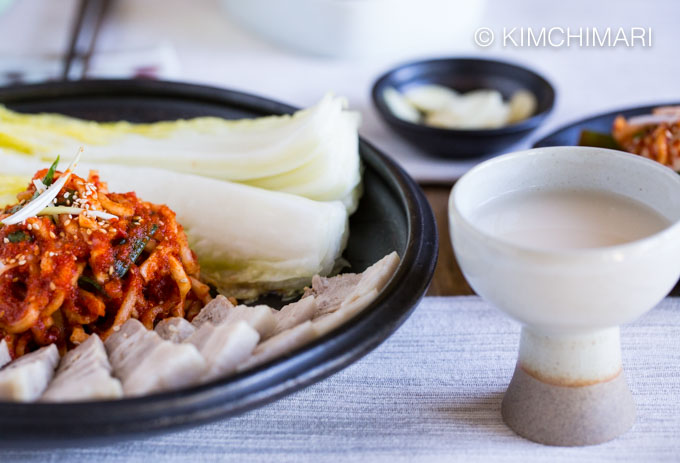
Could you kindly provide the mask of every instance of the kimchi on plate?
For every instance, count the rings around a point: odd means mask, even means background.
[[[182,227],[176,221],[174,212],[164,205],[156,205],[139,199],[134,192],[120,193],[109,192],[106,183],[101,181],[97,172],[91,171],[86,179],[72,174],[52,202],[36,216],[17,223],[0,228],[0,297],[0,337],[4,337],[12,357],[18,357],[36,348],[54,343],[62,354],[94,333],[105,339],[131,317],[139,320],[149,329],[153,329],[155,322],[171,316],[192,318],[210,299],[209,287],[199,281],[199,268],[196,257],[189,247]],[[46,168],[36,173],[30,185],[19,197],[17,204],[6,206],[0,215],[0,220],[9,216],[38,195],[62,174]]]

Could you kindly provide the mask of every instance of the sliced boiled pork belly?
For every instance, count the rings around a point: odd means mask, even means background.
[[[349,274],[342,274],[332,277],[322,277],[318,275],[314,276],[312,280],[312,287],[306,289],[303,299],[314,295],[317,308],[316,316],[318,316],[335,311],[339,308],[343,301],[347,299],[354,290],[361,279],[361,274],[347,273]]]
[[[125,394],[134,395],[140,395],[152,392],[175,390],[180,388],[199,383],[206,370],[206,362],[198,351],[193,345],[184,343],[178,344],[168,341],[162,341],[147,356],[139,365],[137,369],[123,382]]]
[[[191,322],[197,329],[203,324],[208,322],[217,325],[224,321],[226,318],[230,309],[235,306],[223,295],[218,295],[201,309],[199,313]]]
[[[321,316],[338,310],[342,304],[367,294],[374,289],[379,293],[387,284],[397,269],[400,259],[396,252],[393,252],[367,268],[362,274],[343,274],[328,278],[315,276],[312,281],[312,287],[305,290],[305,296],[313,295],[316,299],[316,304],[318,308],[316,316]]]
[[[9,352],[8,346],[4,338],[0,342],[0,368],[1,368],[5,365],[11,362],[11,356]]]
[[[185,341],[196,346],[207,362],[208,370],[204,378],[206,380],[233,373],[239,364],[243,363],[252,353],[259,341],[260,337],[259,333],[245,321],[239,320],[232,323],[225,323],[215,326],[210,323],[205,323]]]
[[[325,314],[313,320],[312,324],[319,337],[328,333],[351,319],[367,307],[377,298],[378,292],[374,289],[369,292],[355,299],[349,300],[341,304],[340,308],[333,312]]]
[[[276,326],[271,334],[272,336],[312,319],[317,314],[318,310],[314,296],[307,296],[295,302],[288,304],[275,313],[276,322]]]
[[[155,333],[151,332],[138,321],[130,319],[120,327],[121,328],[106,339],[105,345],[115,376],[119,378],[125,384],[125,380],[142,361],[145,355],[153,349],[161,340]]]
[[[37,400],[45,390],[53,376],[60,357],[56,345],[53,344],[25,355],[12,362],[0,371],[0,400],[31,402]]]
[[[307,289],[302,299],[286,306],[276,314],[277,325],[273,332],[273,336],[258,345],[249,359],[238,367],[239,371],[247,370],[289,353],[326,334],[353,318],[372,303],[394,274],[399,264],[399,256],[395,253],[391,253],[367,269],[361,274],[344,274],[329,278],[313,277],[312,288]]]
[[[196,327],[185,319],[180,317],[172,317],[160,321],[156,326],[154,331],[163,339],[177,343],[183,342],[188,338],[196,331]]]
[[[350,286],[346,280],[335,277],[327,279],[321,284],[317,286],[316,292],[312,291],[317,300],[328,301],[333,301],[333,304],[327,304],[324,309],[319,311],[317,316],[313,321],[313,326],[320,336],[324,335],[345,323],[366,308],[377,298],[379,293],[387,284],[395,273],[400,261],[399,257],[395,251],[371,266],[362,273],[354,277]]]
[[[235,307],[223,296],[217,296],[201,310],[192,322],[195,332],[188,337],[185,342],[195,345],[207,362],[207,371],[204,378],[206,380],[233,373],[237,367],[249,358],[260,339],[270,336],[276,327],[277,321],[275,314],[275,310],[265,305],[253,306],[240,305]]]
[[[115,375],[121,380],[125,395],[140,395],[155,392],[176,389],[199,382],[206,370],[206,362],[193,344],[184,343],[178,344],[171,341],[164,341],[156,332],[148,330],[137,320],[130,319],[116,332],[107,339],[105,344]]]
[[[111,376],[111,368],[103,342],[97,335],[93,333],[88,339],[72,350],[66,353],[60,363],[54,378],[43,395],[41,400],[55,402],[122,398],[123,393],[122,385],[119,380]]]
[[[268,338],[276,327],[277,321],[275,315],[276,311],[270,307],[265,305],[249,306],[243,305],[233,306],[225,296],[218,295],[204,307],[192,321],[193,327],[200,328],[204,323],[209,323],[215,326],[223,324],[231,324],[241,321],[245,321],[260,334],[261,339]]]
[[[307,321],[293,328],[284,331],[268,339],[257,346],[250,358],[238,367],[239,371],[247,370],[289,353],[303,346],[316,339],[318,335],[311,321]]]
[[[239,305],[228,310],[227,317],[221,322],[224,324],[232,324],[240,321],[244,321],[257,331],[262,339],[268,338],[276,327],[277,321],[275,315],[275,310],[268,306],[264,305],[251,306]]]
[[[353,299],[363,296],[375,290],[379,293],[387,284],[395,273],[400,262],[400,258],[396,252],[392,253],[384,257],[379,261],[369,267],[361,274],[361,278],[348,299]],[[346,298],[344,302],[348,302]]]
[[[371,304],[393,275],[399,263],[399,257],[393,252],[360,274],[345,274],[330,278],[314,277],[311,287],[300,300],[289,304],[277,311],[265,305],[251,306],[234,306],[225,296],[218,296],[205,306],[190,324],[182,318],[172,318],[160,322],[154,332],[146,330],[137,320],[130,320],[106,341],[106,345],[116,375],[121,378],[126,395],[137,394],[170,389],[252,368],[289,353],[326,334],[351,319]],[[184,347],[189,347],[194,350],[178,351]],[[197,354],[203,364],[196,359]]]

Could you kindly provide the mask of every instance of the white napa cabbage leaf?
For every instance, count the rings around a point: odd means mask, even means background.
[[[346,245],[349,231],[347,210],[341,201],[317,201],[289,193],[273,191],[242,184],[152,168],[129,168],[124,166],[81,163],[77,173],[84,175],[92,168],[99,170],[102,181],[107,182],[111,192],[135,191],[141,200],[167,205],[176,212],[178,221],[186,231],[190,246],[199,259],[202,279],[213,284],[224,294],[244,299],[252,299],[264,293],[274,291],[285,295],[295,293],[310,283],[314,274],[327,275],[333,272]],[[19,186],[16,191],[25,190],[30,175],[46,165],[34,159],[17,156],[5,156],[0,171],[0,179]]]
[[[346,110],[346,100],[328,94],[318,104],[290,115],[262,117],[254,119],[230,120],[212,117],[143,124],[120,122],[97,123],[54,114],[21,114],[0,106],[0,155],[20,155],[50,162],[60,153],[69,153],[84,145],[88,162],[143,167],[155,167],[218,179],[238,182],[290,193],[321,201],[343,201],[351,214],[356,209],[361,183],[361,170],[358,148],[359,114]]]

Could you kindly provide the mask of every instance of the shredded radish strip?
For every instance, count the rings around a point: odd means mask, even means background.
[[[74,215],[78,215],[83,212],[87,215],[98,218],[106,220],[117,219],[118,216],[102,211],[96,210],[91,210],[80,208],[75,207],[59,206],[50,206],[45,208],[36,215],[40,216],[53,215],[69,214]]]
[[[39,179],[35,179],[34,178],[33,183],[36,188],[36,189],[39,194],[44,192],[47,188],[45,184]]]
[[[626,121],[631,126],[642,126],[659,124],[664,123],[673,123],[680,120],[680,116],[677,114],[647,114],[649,115],[644,115],[632,117]]]
[[[72,173],[80,159],[83,149],[80,148],[74,159],[64,173],[60,176],[58,180],[54,183],[36,198],[27,204],[14,214],[4,219],[0,222],[6,225],[11,225],[20,223],[29,218],[35,216],[46,207],[50,204],[50,203],[59,193],[69,179]]]

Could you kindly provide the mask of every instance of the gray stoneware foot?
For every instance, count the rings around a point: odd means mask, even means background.
[[[592,385],[580,386],[558,386],[540,381],[529,374],[518,364],[503,400],[501,412],[505,423],[517,434],[528,439],[542,444],[558,446],[580,446],[598,444],[613,439],[629,430],[633,425],[635,418],[635,405],[622,371],[612,379]]]

